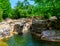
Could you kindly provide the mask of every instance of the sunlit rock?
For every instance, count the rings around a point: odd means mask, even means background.
[[[58,19],[57,18],[56,16],[52,16],[52,18],[51,16],[49,20],[53,21],[54,20]]]
[[[11,19],[9,18],[6,18],[5,21],[10,24],[11,23],[15,22]]]
[[[8,18],[6,19],[2,22],[0,24],[0,39],[4,38],[8,38],[14,35],[15,34],[22,34],[28,32],[29,29],[32,23],[32,19],[27,19],[23,18],[25,19],[21,19],[13,20]]]
[[[23,27],[22,33],[23,31],[23,33],[27,33],[29,29],[32,24],[32,19],[28,19],[30,20],[27,20]]]
[[[8,36],[10,36],[10,25],[9,24],[5,22],[6,23],[3,22],[1,23],[0,24],[0,38]]]

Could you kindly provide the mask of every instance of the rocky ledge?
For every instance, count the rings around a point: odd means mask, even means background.
[[[43,31],[42,34],[41,39],[47,41],[58,42],[60,42],[60,31],[58,30],[45,30],[47,31]]]
[[[8,38],[13,36],[15,34],[20,34],[28,32],[28,28],[29,30],[31,23],[32,25],[32,20],[30,19],[24,18],[20,18],[22,19],[16,19],[18,20],[13,19],[15,20],[9,19],[7,19],[2,22],[0,22],[0,40],[4,38]]]
[[[10,27],[11,28],[9,24],[7,22],[4,22],[0,23],[0,39],[7,38],[9,36],[10,38],[10,29],[11,31]]]
[[[33,37],[40,40],[49,41],[56,42],[60,42],[60,21],[57,21],[57,19],[53,20],[36,20],[32,21],[32,24],[30,30]]]

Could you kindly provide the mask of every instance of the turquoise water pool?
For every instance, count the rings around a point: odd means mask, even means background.
[[[19,35],[15,35],[9,39],[7,40],[0,41],[0,46],[60,46],[60,43],[56,43],[46,42],[42,41],[44,42],[40,41],[36,40],[38,39],[33,39],[30,33],[26,33],[28,34]]]

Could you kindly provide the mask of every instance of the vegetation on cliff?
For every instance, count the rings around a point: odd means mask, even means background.
[[[35,16],[42,16],[47,19],[51,17],[52,16],[56,16],[59,20],[60,14],[60,5],[59,7],[60,1],[58,0],[30,0],[35,2],[34,5],[31,5],[28,0],[24,0],[23,2],[18,1],[16,6],[14,7],[16,8],[11,8],[11,6],[9,0],[3,0],[5,1],[0,0],[0,17],[1,15],[0,20],[1,21],[6,18],[10,18],[15,19],[22,18],[23,16],[23,18]]]

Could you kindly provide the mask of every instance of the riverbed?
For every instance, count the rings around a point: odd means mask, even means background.
[[[40,41],[36,39],[32,38],[31,34],[30,33],[29,31],[28,33],[21,35],[15,35],[12,37],[8,39],[1,40],[0,42],[0,46],[60,46],[60,43],[54,43],[50,42]]]

